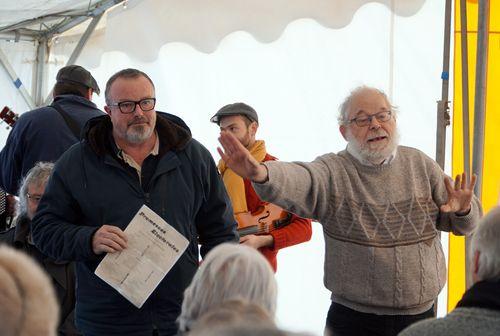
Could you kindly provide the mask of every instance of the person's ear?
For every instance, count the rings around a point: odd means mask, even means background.
[[[250,129],[252,137],[253,136],[255,136],[258,129],[258,123],[254,121],[250,124]]]
[[[477,276],[479,269],[479,265],[480,251],[475,250],[473,258],[473,262],[472,269],[474,278],[478,279],[477,278]]]
[[[341,134],[346,141],[348,141],[347,136],[347,127],[345,125],[341,125],[340,127],[339,125],[339,130]]]
[[[104,111],[109,115],[111,116],[111,108],[109,106],[105,105],[104,107]]]
[[[93,89],[89,88],[87,90],[86,98],[90,101],[92,101],[93,95],[93,91],[94,93]]]

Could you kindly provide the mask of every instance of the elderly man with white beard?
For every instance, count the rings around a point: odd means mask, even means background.
[[[332,302],[326,321],[326,332],[332,335],[395,335],[407,326],[419,320],[433,316],[433,304],[446,280],[446,267],[438,230],[447,231],[459,235],[470,234],[482,212],[480,204],[473,194],[475,175],[468,181],[466,174],[458,175],[454,181],[445,175],[436,162],[417,149],[398,145],[395,109],[383,92],[377,89],[364,86],[354,89],[341,105],[339,118],[340,132],[348,143],[346,149],[337,154],[329,153],[319,157],[312,162],[257,162],[229,132],[221,132],[219,153],[228,166],[238,174],[253,181],[253,187],[262,199],[276,204],[303,217],[315,219],[322,223],[325,241],[325,285],[332,293]]]

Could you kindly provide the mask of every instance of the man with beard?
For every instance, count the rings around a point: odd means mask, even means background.
[[[202,257],[215,246],[223,242],[238,240],[232,209],[223,184],[211,155],[202,145],[192,138],[189,130],[182,120],[171,115],[155,111],[155,90],[153,82],[144,72],[134,69],[125,69],[113,75],[107,82],[105,93],[107,115],[89,120],[84,131],[84,140],[69,150],[60,158],[49,181],[33,222],[33,239],[36,246],[45,254],[57,260],[76,261],[76,326],[86,335],[175,335],[177,331],[175,321],[180,312],[183,291],[187,287],[198,267],[199,243]],[[137,308],[117,291],[93,273],[106,253],[117,253],[127,248],[127,236],[123,231],[143,204],[147,206],[191,242],[187,249],[141,307]]]
[[[257,162],[229,132],[223,132],[219,138],[224,150],[218,149],[227,166],[240,175],[253,181],[253,187],[262,199],[275,203],[301,216],[316,219],[323,225],[325,241],[325,285],[332,293],[332,302],[326,321],[327,332],[334,335],[394,335],[417,320],[433,316],[433,304],[446,280],[446,267],[438,230],[449,231],[459,235],[470,234],[481,214],[480,204],[473,194],[475,176],[468,183],[465,174],[457,176],[454,183],[432,159],[416,149],[398,145],[395,111],[384,92],[370,87],[359,87],[349,95],[341,106],[339,121],[341,133],[348,143],[347,149],[336,154],[326,154],[309,163]]]
[[[256,135],[259,125],[257,112],[250,106],[243,103],[234,103],[222,107],[210,120],[219,125],[221,132],[231,132],[258,162],[276,160],[276,158],[267,153],[264,140],[256,140]],[[258,249],[269,262],[276,273],[277,267],[277,254],[280,249],[310,240],[312,232],[310,220],[290,214],[287,225],[267,233],[245,235],[240,238],[240,243]],[[231,200],[235,215],[242,213],[258,213],[267,204],[258,198],[248,179],[243,179],[226,166],[224,161],[220,160],[218,167]]]

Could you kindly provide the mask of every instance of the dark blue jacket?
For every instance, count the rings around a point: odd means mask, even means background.
[[[20,185],[20,181],[37,162],[42,161],[55,162],[65,151],[79,140],[73,134],[61,116],[54,108],[46,106],[22,114],[9,134],[6,144],[0,153],[0,187],[12,194],[17,194]],[[57,102],[76,123],[81,129],[89,119],[104,114],[94,103],[82,97],[75,95],[60,95],[55,98],[54,102]]]
[[[202,145],[192,138],[187,130],[168,120],[166,114],[158,113],[156,129],[160,140],[160,158],[148,185],[141,186],[136,173],[129,170],[127,165],[120,160],[113,149],[114,143],[110,134],[112,127],[108,115],[90,120],[84,140],[67,151],[59,160],[49,181],[33,222],[33,239],[39,249],[56,260],[78,260],[76,267],[77,285],[76,325],[85,335],[152,335],[153,325],[160,329],[160,335],[174,335],[176,331],[175,321],[180,312],[183,292],[190,282],[198,266],[198,244],[200,244],[202,256],[219,243],[230,241],[237,242],[236,225],[228,197],[212,157]],[[151,208],[190,241],[188,248],[145,303],[139,310],[93,273],[103,256],[94,255],[91,245],[93,234],[102,224],[110,224],[125,229],[129,222],[143,204]]]

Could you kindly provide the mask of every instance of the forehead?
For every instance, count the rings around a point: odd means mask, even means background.
[[[233,124],[242,125],[246,124],[245,123],[244,118],[246,117],[239,115],[233,115],[229,116],[225,116],[220,119],[219,126],[223,128]]]
[[[42,184],[32,183],[28,185],[27,191],[29,194],[38,195],[44,194],[43,193],[45,188],[45,184]]]
[[[366,89],[356,94],[352,99],[349,114],[351,116],[355,116],[361,113],[372,114],[377,112],[381,110],[390,110],[390,104],[382,94],[376,90]]]
[[[116,100],[138,100],[150,97],[154,97],[154,89],[151,83],[143,76],[137,76],[139,77],[131,78],[119,77],[113,82],[110,88],[110,97]]]

